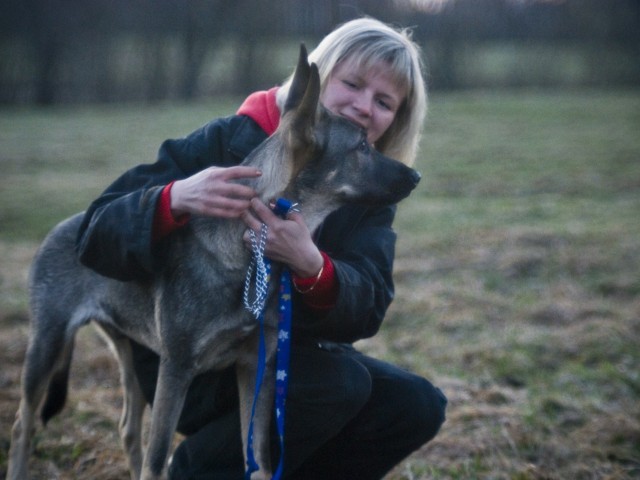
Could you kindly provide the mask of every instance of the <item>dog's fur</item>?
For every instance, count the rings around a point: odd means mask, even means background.
[[[27,465],[36,412],[46,395],[41,414],[44,422],[60,411],[64,403],[74,338],[78,328],[93,320],[107,336],[118,358],[125,398],[120,426],[120,433],[133,478],[153,479],[164,478],[171,444],[188,387],[196,374],[211,369],[219,369],[236,364],[243,435],[246,439],[255,382],[257,347],[257,322],[242,304],[242,288],[250,257],[241,239],[246,227],[241,221],[194,217],[187,226],[172,235],[166,265],[152,282],[122,282],[106,278],[81,265],[75,255],[75,239],[83,214],[79,214],[59,224],[43,242],[33,262],[30,278],[30,293],[32,316],[31,334],[22,377],[23,394],[13,429],[7,479],[27,479]],[[378,205],[395,203],[407,196],[420,180],[416,171],[380,154],[368,146],[365,133],[351,123],[332,114],[318,104],[320,88],[317,68],[309,63],[303,48],[279,129],[243,162],[258,167],[264,174],[251,182],[263,201],[282,196],[298,202],[309,228],[312,232],[330,212],[347,203]],[[270,478],[269,426],[273,394],[273,363],[277,319],[275,287],[270,285],[265,313],[268,364],[254,420],[254,446],[260,469],[252,478]],[[152,412],[149,442],[143,459],[141,444],[141,423],[145,402],[133,371],[130,338],[160,354],[161,362]],[[278,278],[278,265],[274,265],[273,278]]]

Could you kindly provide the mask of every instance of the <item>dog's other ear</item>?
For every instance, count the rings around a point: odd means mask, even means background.
[[[308,61],[307,51],[303,42],[300,46],[300,50],[298,62],[286,101],[283,114],[297,107],[302,99],[306,90],[309,81],[310,69]]]

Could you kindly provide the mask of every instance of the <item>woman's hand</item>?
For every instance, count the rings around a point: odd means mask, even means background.
[[[176,181],[171,188],[171,211],[175,218],[187,213],[226,218],[238,218],[249,209],[251,199],[256,196],[255,190],[251,187],[234,182],[233,180],[245,178],[249,179],[261,176],[261,171],[253,167],[242,166],[224,167],[210,167],[186,179]]]
[[[268,228],[267,240],[265,247],[265,255],[272,260],[288,265],[294,274],[301,278],[307,278],[317,275],[323,265],[324,260],[319,250],[315,244],[301,214],[297,212],[290,212],[285,219],[280,218],[256,197],[251,202],[251,210],[247,210],[241,217],[249,229],[253,230],[259,238],[262,223],[266,224]],[[244,242],[250,245],[250,237],[248,231],[244,235]]]

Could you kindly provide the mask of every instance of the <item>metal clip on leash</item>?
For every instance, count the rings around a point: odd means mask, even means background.
[[[274,213],[284,219],[286,219],[287,215],[291,212],[297,212],[301,211],[297,207],[299,203],[293,203],[286,199],[282,198],[278,198],[275,203],[273,210]]]

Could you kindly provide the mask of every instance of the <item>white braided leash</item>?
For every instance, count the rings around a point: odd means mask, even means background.
[[[267,225],[263,223],[261,228],[260,239],[256,238],[255,232],[249,228],[249,232],[252,250],[252,257],[245,280],[243,300],[245,308],[248,310],[257,318],[259,317],[264,308],[267,294],[269,273],[264,260],[264,253],[268,229]],[[255,271],[255,297],[252,302],[250,299],[251,286],[254,269]]]

